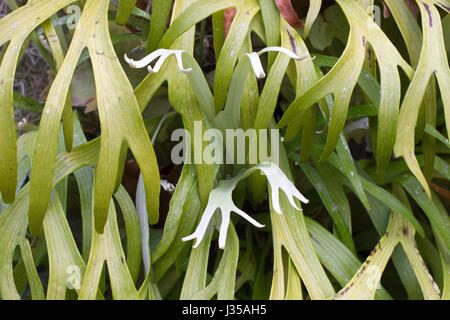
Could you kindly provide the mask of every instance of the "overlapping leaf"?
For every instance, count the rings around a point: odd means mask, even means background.
[[[317,82],[315,86],[296,99],[283,116],[278,125],[279,127],[290,126],[295,126],[311,105],[330,93],[334,93],[334,103],[332,107],[327,140],[323,155],[324,159],[332,152],[335,147],[346,119],[348,107],[353,90],[360,74],[364,58],[366,41],[370,43],[374,49],[380,67],[381,77],[381,96],[379,116],[378,142],[376,154],[378,167],[381,177],[389,161],[395,138],[393,133],[395,132],[400,100],[400,79],[397,66],[401,66],[411,78],[413,71],[386,36],[359,4],[356,4],[349,0],[339,0],[338,3],[345,13],[350,25],[350,32],[347,45],[337,64],[321,79]]]
[[[31,177],[31,187],[29,217],[31,230],[35,235],[40,232],[51,189],[51,178],[53,170],[53,161],[56,150],[56,143],[55,134],[59,126],[59,122],[71,79],[78,59],[83,48],[87,46],[90,54],[96,80],[97,96],[102,133],[99,164],[97,168],[94,189],[94,214],[96,218],[96,230],[102,232],[107,216],[109,204],[113,192],[117,189],[123,167],[124,157],[129,146],[139,164],[144,177],[147,195],[147,207],[150,214],[149,219],[150,223],[156,223],[158,219],[159,187],[159,173],[154,152],[140,114],[136,98],[133,93],[132,87],[125,75],[115,54],[108,32],[107,10],[109,1],[87,1],[73,39],[63,64],[50,91],[42,117],[36,149],[34,155],[34,165]]]
[[[73,0],[58,0],[54,1],[40,0],[33,0],[0,20],[0,46],[9,42],[1,60],[0,73],[0,125],[2,129],[0,132],[0,148],[2,152],[0,164],[0,191],[4,200],[8,203],[14,202],[16,183],[17,185],[17,152],[14,120],[13,99],[13,87],[15,71],[20,55],[21,50],[27,38],[34,29],[53,14],[62,8],[75,1]]]

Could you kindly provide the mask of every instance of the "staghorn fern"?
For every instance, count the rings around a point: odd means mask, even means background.
[[[76,1],[64,0],[31,0],[17,9],[14,1],[7,1],[14,11],[0,20],[0,45],[4,45],[0,63],[0,299],[20,299],[28,295],[33,299],[159,299],[163,298],[200,299],[268,298],[275,299],[388,299],[400,295],[378,284],[391,257],[400,282],[410,299],[448,299],[450,294],[450,221],[436,181],[450,181],[448,162],[448,140],[440,128],[450,126],[449,69],[441,16],[447,15],[450,5],[447,0],[417,0],[422,22],[418,23],[403,1],[385,0],[407,49],[395,44],[388,28],[376,24],[368,12],[375,1],[337,0],[332,8],[342,13],[349,27],[341,56],[332,58],[326,50],[313,59],[309,40],[313,35],[314,22],[320,13],[322,1],[311,1],[302,34],[289,25],[275,0],[153,0],[150,28],[147,14],[136,7],[136,1],[120,0],[118,8],[106,0],[86,0],[67,52],[63,49],[64,35],[58,27],[56,13]],[[148,228],[159,221],[160,172],[154,147],[159,129],[152,125],[174,117],[148,116],[161,92],[180,118],[184,128],[196,137],[195,122],[200,121],[202,134],[205,129],[269,129],[287,127],[280,148],[280,164],[271,166],[274,176],[266,179],[255,171],[265,169],[262,158],[257,165],[215,165],[210,162],[183,165],[181,176],[172,197],[161,237],[154,243],[156,230]],[[36,28],[42,27],[57,74],[42,110],[39,128],[16,137],[13,84],[16,67],[30,38],[35,39]],[[86,58],[92,62],[101,134],[88,142],[77,112],[72,110],[69,88],[77,65]],[[130,52],[123,60],[117,53],[109,27],[116,23],[141,28],[138,38],[151,56],[140,63]],[[195,57],[196,25],[211,16],[216,60],[213,84]],[[350,119],[368,119],[373,159],[354,160],[349,145]],[[379,238],[364,263],[359,258],[366,254],[356,236],[354,220],[366,211]],[[144,188],[138,188],[136,206],[121,182],[129,148],[141,171]],[[68,205],[71,173],[75,177],[82,227],[81,242],[71,228]],[[134,90],[123,62],[133,67],[144,67],[160,54],[161,58]],[[224,9],[235,8],[236,13],[225,37]],[[49,274],[45,291],[39,267],[47,254]],[[231,209],[262,229],[258,231],[228,214]],[[323,208],[329,219],[317,220],[310,218],[317,209]],[[292,195],[305,202],[295,185],[311,202],[302,208]],[[194,154],[205,150],[208,144],[191,144]],[[273,263],[273,274],[264,274],[265,259]],[[214,205],[222,209],[222,220],[217,217]],[[199,239],[194,248],[183,240]],[[216,226],[220,229],[217,250],[215,246]],[[290,192],[279,194],[275,184]],[[267,63],[259,55],[268,50]],[[392,152],[405,160],[392,160]],[[417,207],[426,215],[419,219]],[[327,231],[327,220],[335,232]],[[398,66],[407,74],[403,80]],[[273,257],[266,252],[273,246]]]

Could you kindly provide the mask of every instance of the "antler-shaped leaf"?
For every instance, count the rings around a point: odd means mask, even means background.
[[[317,256],[312,244],[303,214],[295,209],[286,195],[280,194],[276,202],[270,200],[274,258],[274,272],[270,297],[273,299],[284,299],[286,290],[285,285],[284,262],[282,256],[282,247],[284,247],[289,255],[309,294],[312,299],[324,299],[333,296],[335,292]],[[285,150],[282,146],[280,158],[280,166],[290,179],[291,174]],[[278,202],[283,214],[277,214],[274,209]],[[272,189],[270,193],[274,193]]]
[[[259,223],[244,212],[235,205],[232,199],[232,193],[239,179],[233,178],[235,179],[221,181],[215,189],[211,191],[207,206],[203,214],[199,224],[194,233],[182,239],[184,241],[188,241],[193,239],[197,239],[193,247],[196,248],[202,240],[210,221],[214,213],[217,209],[220,209],[222,218],[220,229],[219,244],[220,249],[224,249],[228,228],[230,221],[230,215],[232,211],[235,212],[257,227],[261,228],[265,226]]]
[[[350,0],[337,0],[343,10],[350,24],[350,32],[347,45],[337,64],[328,72],[326,76],[319,80],[316,85],[294,101],[279,122],[278,127],[293,126],[304,114],[311,105],[329,93],[334,93],[334,103],[331,113],[331,117],[325,150],[322,158],[327,157],[333,150],[339,138],[340,133],[344,125],[352,92],[360,74],[364,59],[366,41],[370,42],[375,51],[380,68],[381,76],[381,100],[380,105],[377,150],[377,165],[381,176],[389,161],[395,138],[393,133],[395,132],[400,98],[400,80],[397,66],[402,67],[411,78],[414,70],[406,63],[397,50],[381,30],[358,3]]]
[[[232,222],[226,232],[229,243],[224,250],[221,260],[212,280],[206,286],[207,264],[213,227],[209,226],[206,239],[200,243],[200,246],[192,250],[181,294],[179,299],[210,299],[217,294],[217,299],[233,299],[234,297],[236,279],[235,277],[239,254],[239,240]]]
[[[423,44],[423,34],[417,22],[417,15],[419,8],[412,0],[404,1],[386,0],[385,3],[394,17],[397,24],[406,44],[413,68],[417,68],[419,62]],[[425,127],[428,125],[432,127],[436,127],[436,115],[437,109],[435,77],[431,77],[429,82],[420,108],[425,112],[425,118],[422,116],[415,132],[417,142],[422,134],[423,120],[427,121]],[[423,153],[425,158],[424,169],[424,175],[427,181],[431,181],[435,159],[436,147],[435,137],[426,133],[423,137]],[[412,6],[417,11],[415,15],[411,10]]]
[[[95,284],[95,274],[100,267],[100,273],[103,266],[99,261],[107,261],[113,287],[113,296],[120,298],[138,298],[136,289],[133,282],[139,272],[139,254],[140,249],[139,232],[137,232],[138,218],[131,200],[124,189],[120,188],[115,196],[121,208],[129,237],[126,265],[121,242],[114,214],[108,220],[108,228],[102,236],[94,232],[93,250],[87,268],[77,248],[72,236],[57,194],[53,193],[44,221],[44,229],[49,259],[50,272],[47,293],[47,299],[64,299],[67,288],[67,272],[72,272],[79,268],[79,287],[74,288],[82,298],[101,298],[102,296]],[[9,235],[0,239],[5,249],[0,252],[0,269],[9,271],[4,273],[0,282],[0,293],[3,298],[14,299],[20,297],[19,286],[14,284],[12,268],[13,264],[12,257],[16,246],[20,245],[33,299],[44,299],[43,292],[33,259],[30,246],[25,236],[27,228],[27,214],[29,199],[30,184],[26,184],[18,193],[16,201],[5,210],[0,216],[0,229],[3,235]],[[86,166],[95,166],[98,161],[99,139],[95,139],[76,148],[70,153],[65,152],[59,155],[56,160],[53,184],[57,183],[77,169]],[[30,156],[30,151],[35,144],[35,134],[31,133],[21,137],[19,143],[19,162]],[[92,180],[87,182],[92,193]],[[94,230],[91,225],[90,231]]]
[[[110,210],[105,227],[104,234],[99,234],[94,230],[92,245],[89,261],[86,266],[86,270],[82,285],[80,289],[79,299],[83,300],[96,298],[100,279],[104,263],[106,262],[110,276],[113,295],[114,299],[138,299],[138,293],[134,284],[130,271],[125,263],[125,255],[122,247],[120,235],[117,223],[116,211],[112,199],[108,210]],[[118,197],[129,197],[124,188],[121,186],[115,196]],[[138,220],[136,212],[130,214],[137,228]]]
[[[403,157],[411,171],[415,175],[422,185],[431,199],[431,194],[430,189],[423,175],[414,153],[414,131],[418,116],[420,106],[430,78],[434,75],[437,79],[440,87],[444,108],[447,133],[450,129],[450,73],[446,51],[444,44],[442,27],[439,13],[434,4],[438,4],[448,11],[448,7],[436,1],[427,0],[425,1],[417,1],[421,12],[424,37],[421,56],[416,72],[406,94],[401,107],[394,149],[396,157]]]
[[[417,249],[414,237],[415,231],[411,223],[398,213],[392,211],[386,233],[380,240],[358,271],[343,289],[336,294],[336,299],[373,299],[378,288],[383,271],[393,252],[398,243],[402,245],[417,277],[425,299],[440,299],[440,291],[430,274]],[[398,185],[394,185],[394,191],[401,197],[404,202],[407,202],[406,194]]]
[[[0,215],[0,233],[5,236],[0,239],[1,248],[5,249],[0,251],[0,269],[2,272],[2,277],[0,283],[0,295],[5,299],[19,299],[20,294],[13,278],[13,256],[15,248],[18,244],[21,248],[24,262],[32,293],[33,299],[43,299],[44,295],[39,278],[35,269],[34,263],[32,259],[30,246],[25,236],[27,231],[27,216],[30,186],[27,183],[18,193],[15,202],[6,208]],[[53,186],[78,168],[85,166],[93,166],[97,163],[99,146],[97,138],[74,150],[70,153],[62,153],[56,158]],[[20,163],[31,157],[32,150],[34,149],[36,138],[34,133],[30,133],[19,138],[19,145],[18,162]],[[54,218],[50,217],[48,222]]]
[[[29,1],[27,5],[19,8],[0,20],[0,46],[9,41],[1,60],[0,73],[0,128],[0,148],[2,151],[0,157],[0,191],[5,202],[12,203],[15,198],[15,192],[17,181],[17,153],[13,103],[13,87],[15,71],[19,60],[21,49],[30,33],[40,24],[53,14],[65,6],[75,1],[73,0],[43,0],[39,1]]]
[[[357,256],[353,253],[334,235],[316,221],[310,218],[305,217],[306,224],[312,240],[313,245],[321,262],[324,266],[335,278],[342,286],[345,286],[359,269],[361,262]],[[376,291],[375,299],[385,300],[392,299],[388,292],[382,287]]]
[[[278,166],[273,163],[261,163],[245,171],[243,171],[235,177],[229,180],[224,180],[220,181],[218,186],[211,192],[208,200],[208,204],[204,212],[200,222],[195,232],[190,236],[183,238],[183,241],[188,241],[193,239],[197,239],[194,248],[200,243],[208,227],[210,221],[216,209],[220,209],[222,218],[219,240],[219,247],[223,249],[225,246],[226,235],[230,221],[230,213],[233,211],[237,213],[254,225],[260,228],[264,227],[240,209],[234,205],[232,198],[232,193],[238,182],[249,176],[254,172],[258,170],[262,171],[269,181],[271,192],[272,203],[276,212],[280,214],[282,213],[279,202],[279,189],[283,190],[290,203],[295,209],[300,210],[294,201],[294,197],[305,203],[309,202],[295,187],[289,179],[285,175]]]
[[[117,189],[120,179],[127,148],[129,146],[140,166],[144,179],[150,223],[156,223],[158,219],[159,187],[159,173],[153,148],[144,126],[138,105],[131,86],[116,56],[109,36],[107,16],[108,0],[97,1],[89,0],[86,4],[65,60],[50,90],[41,121],[36,149],[33,158],[33,168],[31,176],[30,207],[29,212],[30,228],[34,234],[39,234],[51,191],[52,175],[54,168],[53,161],[56,150],[56,136],[65,100],[76,64],[83,48],[87,47],[90,54],[96,81],[98,108],[100,117],[102,134],[99,160],[96,172],[94,188],[94,211],[97,231],[102,232],[107,218],[109,205],[113,192]]]
[[[42,25],[50,47],[51,47],[53,55],[57,72],[60,69],[64,60],[64,53],[59,39],[56,31],[52,24],[52,20],[48,19]],[[65,105],[62,116],[63,132],[64,134],[65,148],[67,151],[71,151],[73,146],[73,133],[74,129],[72,109],[71,103],[70,94],[68,93],[66,98]]]
[[[231,198],[232,189],[241,180],[253,174],[257,169],[265,173],[269,181],[272,197],[272,202],[283,208],[273,218],[275,222],[273,228],[282,227],[284,231],[289,230],[282,244],[286,246],[295,261],[295,270],[301,270],[301,274],[305,279],[308,288],[313,298],[328,297],[335,294],[315,255],[304,224],[298,222],[303,221],[297,213],[298,207],[293,200],[293,196],[302,201],[307,201],[298,191],[280,169],[272,163],[261,163],[252,168],[242,172],[231,180],[222,181],[218,184],[223,190],[214,189],[211,193],[209,205],[211,210],[206,210],[196,231],[191,235],[182,240],[190,240],[197,237],[196,248],[192,252],[181,298],[209,299],[217,292],[219,299],[233,297],[226,293],[230,290],[230,270],[236,269],[237,257],[237,238],[233,227],[228,226],[230,210],[236,209]],[[202,275],[197,273],[201,270],[207,273],[203,263],[207,257],[212,231],[210,219],[215,219],[212,215],[217,204],[222,208],[226,208],[227,216],[222,215],[219,239],[219,246],[223,246],[225,236],[230,243],[225,247],[224,255],[213,279],[203,290],[197,286],[205,286]],[[260,225],[240,210],[236,211],[257,226]],[[280,185],[285,194],[278,197],[278,192]],[[217,191],[221,191],[221,194],[213,194]],[[207,238],[200,242],[203,236]],[[300,230],[301,237],[297,238]],[[282,248],[276,246],[275,250]],[[289,225],[292,221],[294,226]],[[224,201],[229,203],[220,203]],[[193,272],[196,272],[194,277]]]

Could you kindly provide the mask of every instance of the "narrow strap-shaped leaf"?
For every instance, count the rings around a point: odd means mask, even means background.
[[[340,140],[337,144],[336,150],[341,160],[341,163],[346,173],[346,176],[349,180],[354,188],[356,194],[362,203],[366,207],[364,208],[370,209],[369,204],[362,186],[361,180],[358,172],[355,165],[348,145],[344,135],[341,134]]]
[[[181,223],[184,211],[184,206],[187,206],[190,198],[194,197],[192,189],[196,188],[196,183],[195,170],[193,166],[185,163],[177,187],[171,199],[169,211],[166,221],[162,238],[152,255],[153,261],[157,261],[169,248],[172,245]]]
[[[178,66],[174,62],[175,57],[169,57],[165,65],[167,66],[166,74],[169,87],[169,101],[176,111],[182,115],[184,128],[189,131],[192,138],[191,143],[194,157],[193,161],[196,165],[199,192],[202,205],[206,205],[209,194],[213,187],[214,183],[214,167],[210,161],[199,161],[194,159],[202,158],[203,150],[206,146],[205,141],[201,144],[194,145],[194,140],[203,135],[204,131],[209,125],[207,119],[204,115],[209,116],[211,113],[211,99],[210,90],[199,92],[199,99],[196,98],[196,93],[199,86],[204,90],[206,83],[203,77],[195,81],[194,85],[190,85],[189,76],[179,70]],[[195,36],[195,29],[191,28],[170,47],[176,50],[183,49],[192,55],[194,49],[193,45]],[[201,1],[198,1],[192,4],[188,3],[175,3],[172,16],[176,17],[171,26],[187,11]],[[192,70],[199,70],[197,67]]]
[[[215,119],[215,123],[218,128],[224,133],[226,129],[237,128],[242,128],[241,117],[241,104],[243,93],[245,88],[245,84],[248,78],[249,72],[251,69],[251,64],[249,58],[248,60],[244,55],[238,63],[232,77],[230,84],[229,92],[224,110],[220,111]]]
[[[78,250],[61,204],[57,195],[53,193],[44,222],[44,231],[46,239],[48,256],[49,256],[49,281],[47,291],[47,299],[52,300],[64,300],[66,296],[66,292],[70,283],[72,289],[80,290],[81,285],[86,266]]]
[[[412,223],[419,234],[423,235],[424,233],[423,228],[420,224],[412,214],[410,210],[409,210],[397,199],[384,189],[377,186],[373,183],[363,178],[361,180],[364,189],[378,199],[382,201],[392,208],[392,209],[401,214],[406,218]]]
[[[396,157],[403,157],[411,171],[417,178],[431,199],[431,192],[427,182],[420,168],[414,153],[414,129],[418,117],[419,109],[428,85],[430,77],[436,76],[440,87],[446,120],[447,132],[450,127],[450,89],[450,74],[446,52],[443,40],[443,32],[439,13],[431,0],[421,2],[417,2],[421,12],[423,33],[424,37],[421,55],[416,72],[406,93],[401,107],[394,150]]]
[[[55,29],[52,24],[51,20],[46,20],[42,26],[52,51],[53,57],[55,61],[56,71],[59,71],[63,63],[64,59],[64,53],[62,49],[60,41]],[[72,150],[73,142],[73,132],[74,130],[72,110],[71,104],[70,93],[67,93],[64,109],[62,116],[63,131],[64,133],[65,149],[70,152]]]
[[[119,2],[119,6],[116,18],[116,23],[120,25],[122,25],[126,24],[136,4],[137,0],[120,0]]]
[[[22,256],[28,278],[29,285],[30,287],[33,300],[45,300],[44,290],[35,265],[32,253],[31,247],[28,241],[24,239],[20,245],[21,251]]]
[[[183,213],[178,231],[174,240],[168,249],[164,253],[155,263],[154,268],[154,277],[155,281],[160,279],[168,270],[173,263],[179,259],[183,259],[183,255],[186,250],[189,250],[188,243],[181,240],[193,232],[195,228],[197,220],[201,214],[201,204],[198,192],[198,188],[194,185],[189,192],[188,196],[188,200],[183,207]],[[158,246],[154,252],[156,253],[158,249]],[[168,216],[168,220],[173,218]],[[162,246],[165,244],[160,242]]]
[[[398,199],[393,196],[386,190],[360,175],[360,178],[363,189],[376,198],[390,207],[397,212],[401,214],[413,224],[417,232],[422,236],[424,236],[424,232],[423,228],[414,216],[411,211],[402,204]],[[336,154],[332,153],[327,161],[330,163],[345,175],[345,170],[343,167]]]
[[[259,103],[260,98],[258,84],[256,75],[254,73],[250,72],[247,77],[246,81],[244,85],[244,89],[240,103],[241,107],[239,112],[241,117],[242,126],[244,130],[246,130],[253,127],[256,114]],[[242,49],[242,53],[253,52],[253,47],[251,41],[251,36],[248,34],[246,42]],[[229,92],[232,93],[231,89]]]
[[[77,60],[82,50],[82,39],[75,35],[63,64],[50,90],[41,121],[37,144],[33,156],[33,169],[31,177],[30,204],[29,212],[30,228],[34,234],[39,234],[41,229],[47,206],[51,192],[52,178],[54,167],[53,159],[57,150],[57,133],[59,128],[59,124],[63,111],[72,75],[74,71]],[[47,161],[45,159],[52,159]]]
[[[350,207],[342,187],[338,187],[339,183],[332,173],[333,167],[329,168],[326,164],[316,163],[317,170],[306,164],[301,164],[301,168],[315,188],[327,210],[332,218],[340,240],[349,248],[349,250],[356,254],[356,251],[352,236],[351,229]]]
[[[0,190],[3,200],[8,203],[14,202],[17,175],[16,150],[16,139],[14,125],[14,113],[12,108],[13,102],[13,87],[14,75],[22,45],[29,34],[41,23],[57,11],[73,1],[67,0],[46,1],[42,0],[39,6],[34,6],[30,3],[19,8],[0,20],[0,46],[10,40],[5,52],[0,69],[0,127],[2,127],[0,134],[0,148],[2,151],[0,163]]]
[[[322,3],[322,0],[311,0],[310,3],[308,11],[306,18],[303,36],[305,39],[308,35],[314,22],[319,14]]]
[[[256,0],[241,2],[236,0],[230,1],[219,0],[213,1],[205,1],[201,0],[194,3],[186,8],[173,22],[171,26],[161,41],[160,47],[168,47],[174,42],[176,38],[195,24],[212,14],[230,7],[237,7],[237,14],[234,19],[229,33],[242,35],[238,37],[230,37],[226,39],[223,46],[221,46],[221,51],[225,51],[225,54],[218,57],[216,79],[223,79],[215,82],[215,92],[216,112],[222,109],[225,102],[226,95],[232,74],[232,70],[237,60],[239,52],[247,33],[252,19],[259,9]]]
[[[253,241],[251,232],[248,232],[246,236],[246,242],[247,244],[245,252],[241,254],[237,268],[236,286],[235,289],[237,292],[241,287],[241,286],[250,281],[253,281],[256,271],[257,267],[256,258],[253,248],[252,239]]]
[[[259,0],[264,27],[266,37],[266,41],[267,46],[280,46],[280,15],[277,7],[274,0]],[[269,71],[276,57],[276,53],[269,53],[268,67]]]
[[[207,82],[200,67],[196,61],[193,56],[187,53],[183,53],[183,58],[186,66],[192,69],[187,75],[201,110],[210,123],[214,125],[215,123],[214,98]]]
[[[365,69],[363,68],[357,82],[360,88],[378,110],[380,102],[380,92],[381,94],[380,86],[376,79]],[[316,67],[332,67],[336,64],[339,59],[335,57],[320,55],[316,55],[316,59],[314,60]]]
[[[441,142],[448,148],[450,149],[450,143],[448,139],[446,138],[438,131],[432,126],[428,124],[427,124],[424,131],[433,136]]]
[[[214,49],[216,61],[216,63],[218,59],[225,40],[224,25],[224,11],[218,11],[214,13],[213,12],[212,19],[213,31],[214,45]]]
[[[249,30],[250,23],[254,17],[258,12],[260,8],[258,4],[254,0],[250,0],[236,5],[237,12],[229,31],[229,33],[235,35],[234,37],[227,37],[222,48],[221,53],[217,62],[215,74],[214,88],[215,108],[216,112],[221,111],[226,101],[226,97],[232,77],[234,67],[236,63],[241,49],[243,45]]]
[[[187,52],[179,53],[179,60],[176,65],[173,56],[167,58],[158,73],[149,74],[136,89],[135,92],[141,110],[144,109],[159,86],[166,80],[169,85],[169,101],[176,111],[181,114],[185,127],[189,132],[191,137],[197,134],[203,134],[203,130],[211,125],[208,123],[214,123],[214,106],[213,97],[209,89],[208,85],[198,64],[192,56],[193,50],[193,43],[196,29],[192,28],[176,40],[168,41],[172,44],[170,50],[182,50]],[[199,181],[198,186],[202,203],[206,205],[209,193],[213,187],[214,176],[213,171],[214,169],[212,165],[206,163],[196,164],[197,174]],[[176,2],[173,9],[173,19],[185,13],[188,9],[184,10],[186,6],[191,4],[186,2]],[[186,64],[190,66],[191,70],[187,75],[179,70],[178,63],[182,63],[181,56],[186,60]],[[202,131],[198,133],[194,130],[196,123],[201,125]],[[198,151],[193,153],[201,156],[202,152]],[[171,28],[176,25],[176,21],[173,21]],[[189,8],[195,7],[193,3]]]
[[[135,283],[139,275],[142,260],[141,251],[141,240],[139,219],[133,201],[128,193],[122,185],[118,189],[114,196],[118,203],[124,218],[127,237],[127,257],[126,262],[132,278]]]
[[[188,30],[197,23],[216,12],[232,7],[242,7],[246,8],[248,5],[238,0],[212,0],[214,1],[199,0],[185,7],[173,21],[170,27],[161,40],[160,47],[165,48],[170,47],[177,38]],[[251,0],[252,6],[255,0]]]
[[[143,175],[146,194],[147,207],[149,215],[149,221],[152,225],[158,221],[159,211],[159,172],[156,157],[148,135],[145,128],[132,88],[116,56],[106,28],[107,23],[106,14],[101,12],[106,9],[101,7],[100,16],[101,22],[94,28],[93,33],[96,37],[96,41],[88,45],[95,77],[104,80],[96,81],[97,91],[97,100],[99,104],[99,111],[102,133],[102,147],[100,151],[99,165],[97,169],[94,187],[94,214],[97,218],[96,223],[97,230],[101,232],[107,212],[107,205],[111,198],[113,190],[107,181],[111,179],[118,179],[118,175],[110,174],[118,167],[109,166],[108,162],[118,158],[118,154],[125,154],[124,150],[118,150],[114,145],[119,145],[126,139]],[[111,73],[116,76],[110,81],[105,81]],[[118,162],[119,168],[123,168],[123,163]],[[129,106],[125,109],[123,105]]]
[[[402,247],[398,247],[393,251],[392,260],[402,282],[408,294],[408,298],[413,300],[422,299],[423,295],[419,284],[406,254]],[[370,205],[370,210],[366,209],[372,222],[380,237],[385,233],[388,224],[390,212],[390,208],[382,202],[369,194],[367,195]]]
[[[15,39],[23,36],[24,33],[28,34],[32,32],[36,27],[55,13],[66,6],[75,1],[76,0],[41,0],[37,1],[30,1],[25,5],[20,7],[1,19],[0,28],[0,46],[9,40]]]
[[[7,203],[12,203],[15,198],[15,192],[17,181],[17,155],[16,136],[14,118],[14,111],[12,107],[13,103],[13,88],[15,71],[20,55],[20,50],[26,37],[23,36],[12,40],[6,47],[4,55],[1,60],[0,71],[0,126],[2,129],[0,132],[0,149],[3,150],[0,157],[0,189],[3,200]]]
[[[406,2],[388,0],[386,3],[396,22],[405,41],[413,66],[417,67],[420,58],[422,43],[422,33],[416,19],[409,8],[407,7]],[[432,77],[425,92],[421,107],[422,110],[425,110],[425,115],[428,125],[435,126],[436,112],[436,96],[435,79]],[[433,171],[435,152],[435,139],[429,135],[425,135],[424,140],[424,154],[425,158],[424,169],[424,174],[427,181],[430,181]]]
[[[13,276],[14,272],[12,267],[13,263],[12,257],[15,249],[21,240],[19,239],[24,239],[27,229],[27,220],[26,216],[28,208],[29,192],[30,192],[29,183],[18,192],[15,202],[6,208],[0,215],[0,233],[5,236],[0,238],[0,242],[2,249],[0,252],[0,269],[3,275],[0,279],[0,294],[3,299],[19,299],[20,295],[15,284]],[[93,166],[97,163],[99,144],[97,138],[75,149],[69,154],[64,152],[57,157],[55,165],[55,174],[53,182],[53,186],[75,170],[86,165]],[[23,289],[23,284],[19,286]]]
[[[442,239],[438,234],[437,236],[437,244],[441,258],[443,273],[443,281],[442,296],[442,300],[449,300],[450,298],[450,253],[447,249],[443,243]]]
[[[0,243],[2,250],[0,250],[0,271],[2,275],[0,279],[0,296],[5,300],[20,300],[20,294],[17,290],[13,275],[13,255],[16,248],[25,237],[27,229],[26,219],[27,201],[27,193],[30,188],[24,187],[17,195],[15,202],[7,207],[0,215],[0,233],[2,236],[0,239]]]
[[[23,292],[27,286],[29,282],[29,278],[24,261],[23,262],[24,256],[16,265],[15,264],[14,271],[14,278],[16,286],[18,292]],[[45,239],[41,237],[31,250],[32,250],[33,265],[37,268],[40,265],[47,254],[46,250]],[[44,298],[45,300],[45,293]],[[38,286],[38,284],[35,285]],[[30,265],[31,267],[31,262]]]
[[[145,272],[147,276],[146,278],[150,278],[151,265],[150,246],[149,242],[150,238],[150,229],[148,223],[148,214],[145,208],[145,197],[143,181],[142,175],[140,173],[138,180],[136,191],[136,201],[135,199],[136,206],[136,210],[139,217],[140,229],[141,238],[142,260],[144,267]]]
[[[309,159],[313,148],[316,126],[316,111],[311,107],[305,114],[303,119],[298,122],[298,126],[293,126],[289,127],[285,135],[285,139],[288,140],[292,139],[292,136],[297,134],[299,127],[303,125],[302,133],[301,152],[299,162],[304,162]],[[288,66],[287,74],[290,79],[292,84],[296,91],[296,97],[298,97],[313,86],[318,80],[318,74],[317,74],[312,59],[307,59],[303,61],[295,61],[295,69],[296,73],[295,77],[290,75],[290,70]],[[285,23],[284,25],[288,36],[289,36],[289,41],[286,45],[291,47],[293,51],[301,56],[309,56],[308,48],[300,36],[292,27]]]
[[[169,17],[172,6],[173,0],[152,0],[152,10],[150,30],[148,39],[147,48],[147,54],[157,49],[159,43],[166,30],[167,21]]]

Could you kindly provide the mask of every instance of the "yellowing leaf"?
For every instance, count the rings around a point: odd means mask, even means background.
[[[118,188],[128,145],[138,163],[143,174],[150,223],[157,223],[159,213],[159,173],[154,152],[144,125],[137,101],[132,88],[115,54],[108,31],[107,12],[109,1],[105,0],[99,1],[89,0],[86,4],[69,49],[63,64],[50,90],[41,121],[36,149],[33,158],[34,165],[31,176],[30,205],[29,213],[30,225],[33,234],[39,234],[51,191],[51,178],[54,169],[53,165],[56,149],[56,136],[65,100],[76,64],[83,48],[87,47],[90,54],[96,81],[97,97],[102,134],[99,161],[96,171],[96,176],[94,188],[94,214],[96,218],[96,229],[101,233],[107,218],[109,203],[113,193]]]

